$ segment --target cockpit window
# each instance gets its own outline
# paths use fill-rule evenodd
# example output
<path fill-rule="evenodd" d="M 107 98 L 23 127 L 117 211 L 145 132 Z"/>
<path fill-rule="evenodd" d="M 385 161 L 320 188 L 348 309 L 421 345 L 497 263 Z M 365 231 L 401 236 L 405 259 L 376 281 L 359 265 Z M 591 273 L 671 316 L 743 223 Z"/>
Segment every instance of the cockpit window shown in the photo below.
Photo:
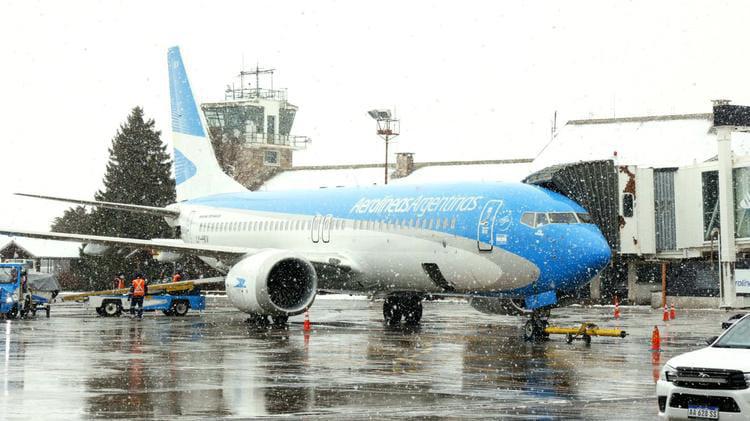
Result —
<path fill-rule="evenodd" d="M 574 224 L 578 222 L 574 213 L 548 213 L 550 223 L 565 224 Z"/>
<path fill-rule="evenodd" d="M 593 221 L 591 215 L 587 213 L 577 213 L 578 218 L 580 222 L 585 224 L 589 224 L 593 223 Z"/>
<path fill-rule="evenodd" d="M 589 224 L 593 223 L 591 216 L 587 213 L 557 212 L 552 213 L 538 212 L 525 212 L 521 218 L 521 223 L 532 228 L 537 228 L 549 224 L 579 224 L 577 223 Z"/>
<path fill-rule="evenodd" d="M 527 212 L 522 215 L 521 219 L 521 223 L 528 226 L 533 228 L 534 227 L 535 215 L 534 213 Z"/>

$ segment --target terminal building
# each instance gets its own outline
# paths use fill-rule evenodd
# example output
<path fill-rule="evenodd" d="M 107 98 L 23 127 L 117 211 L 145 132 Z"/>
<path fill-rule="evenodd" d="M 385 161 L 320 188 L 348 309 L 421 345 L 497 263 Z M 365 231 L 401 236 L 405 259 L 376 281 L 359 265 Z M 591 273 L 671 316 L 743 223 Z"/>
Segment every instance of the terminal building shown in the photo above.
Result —
<path fill-rule="evenodd" d="M 475 161 L 417 162 L 414 153 L 397 153 L 389 172 L 392 183 L 414 183 L 460 181 L 525 181 L 558 191 L 576 200 L 591 212 L 614 251 L 612 264 L 579 296 L 609 303 L 615 296 L 633 303 L 661 302 L 667 296 L 694 296 L 717 302 L 722 293 L 720 269 L 721 218 L 718 146 L 715 112 L 691 114 L 576 120 L 570 121 L 557 131 L 536 159 L 502 159 Z M 240 87 L 227 86 L 224 101 L 202 104 L 211 139 L 223 168 L 251 190 L 276 190 L 378 185 L 383 183 L 383 164 L 293 166 L 293 153 L 310 145 L 309 137 L 292 135 L 292 126 L 298 108 L 288 102 L 286 90 L 261 87 L 261 76 L 272 76 L 272 70 L 257 69 L 240 73 Z M 730 270 L 740 278 L 750 274 L 750 136 L 737 131 L 733 136 L 728 164 L 732 172 L 731 215 L 735 261 Z M 741 281 L 737 293 L 741 301 L 746 293 L 750 301 L 750 284 L 744 287 Z"/>

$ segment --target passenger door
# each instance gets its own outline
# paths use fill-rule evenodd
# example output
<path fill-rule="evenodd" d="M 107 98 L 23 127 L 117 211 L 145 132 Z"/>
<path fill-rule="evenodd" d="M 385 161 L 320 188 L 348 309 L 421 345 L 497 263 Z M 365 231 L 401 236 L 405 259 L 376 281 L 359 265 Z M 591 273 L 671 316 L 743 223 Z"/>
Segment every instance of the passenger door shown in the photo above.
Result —
<path fill-rule="evenodd" d="M 485 205 L 479 217 L 477 231 L 477 245 L 479 251 L 491 251 L 493 248 L 493 242 L 494 220 L 502 201 L 500 200 L 489 200 Z"/>
<path fill-rule="evenodd" d="M 322 235 L 321 235 L 323 243 L 328 243 L 330 240 L 330 234 L 332 226 L 332 220 L 333 218 L 331 214 L 325 216 L 323 220 L 322 227 Z"/>
<path fill-rule="evenodd" d="M 311 226 L 311 239 L 313 243 L 318 243 L 320 240 L 320 236 L 321 220 L 322 216 L 320 215 L 316 215 L 313 219 Z"/>

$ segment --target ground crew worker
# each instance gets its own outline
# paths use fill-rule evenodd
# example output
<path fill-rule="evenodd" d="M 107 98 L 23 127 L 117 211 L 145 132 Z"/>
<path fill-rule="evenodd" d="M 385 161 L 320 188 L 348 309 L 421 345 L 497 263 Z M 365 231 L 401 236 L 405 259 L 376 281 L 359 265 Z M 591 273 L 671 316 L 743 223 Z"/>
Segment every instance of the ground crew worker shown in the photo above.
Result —
<path fill-rule="evenodd" d="M 139 273 L 133 281 L 130 289 L 131 303 L 130 309 L 131 315 L 135 315 L 135 307 L 138 306 L 138 317 L 141 318 L 143 317 L 143 304 L 144 298 L 147 293 L 147 287 L 145 279 L 143 275 Z"/>
<path fill-rule="evenodd" d="M 114 281 L 113 286 L 114 289 L 122 289 L 126 288 L 126 283 L 124 273 L 120 273 L 115 277 Z"/>
<path fill-rule="evenodd" d="M 182 275 L 178 272 L 180 271 L 175 271 L 174 275 L 172 277 L 172 281 L 173 283 L 178 282 L 182 280 Z"/>

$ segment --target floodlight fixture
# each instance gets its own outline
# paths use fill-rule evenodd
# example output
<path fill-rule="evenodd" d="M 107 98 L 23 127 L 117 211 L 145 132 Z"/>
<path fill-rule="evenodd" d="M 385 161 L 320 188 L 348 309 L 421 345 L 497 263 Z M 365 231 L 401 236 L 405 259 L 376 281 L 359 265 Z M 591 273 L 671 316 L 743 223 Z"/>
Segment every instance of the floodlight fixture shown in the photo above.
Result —
<path fill-rule="evenodd" d="M 377 122 L 377 129 L 376 133 L 385 141 L 385 162 L 384 171 L 385 169 L 384 180 L 386 185 L 388 182 L 388 151 L 389 141 L 393 138 L 399 135 L 400 123 L 399 119 L 393 119 L 392 116 L 391 111 L 387 109 L 375 109 L 368 111 L 368 115 Z"/>
<path fill-rule="evenodd" d="M 390 120 L 392 116 L 390 110 L 380 110 L 374 109 L 367 112 L 369 113 L 370 117 L 376 120 Z"/>

